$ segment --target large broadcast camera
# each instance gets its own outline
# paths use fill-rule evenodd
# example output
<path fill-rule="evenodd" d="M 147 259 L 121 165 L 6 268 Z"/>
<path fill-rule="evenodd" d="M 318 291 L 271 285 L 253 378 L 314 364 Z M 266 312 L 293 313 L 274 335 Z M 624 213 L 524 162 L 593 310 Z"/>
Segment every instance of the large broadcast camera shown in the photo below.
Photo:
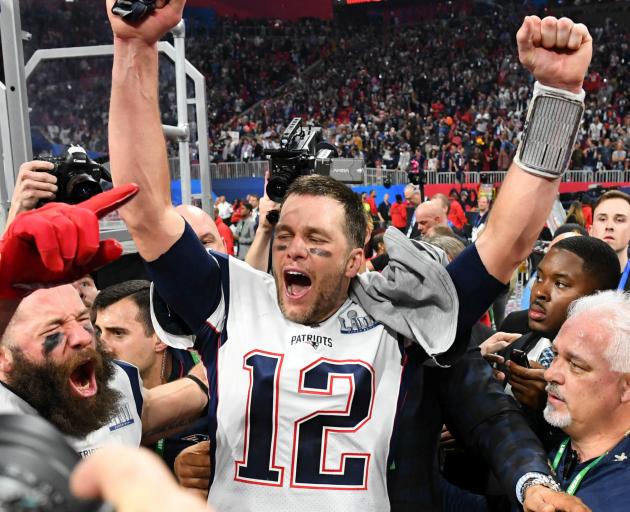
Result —
<path fill-rule="evenodd" d="M 266 190 L 268 197 L 276 202 L 281 202 L 292 182 L 299 177 L 314 174 L 329 176 L 341 182 L 349 184 L 364 184 L 365 164 L 362 159 L 339 158 L 335 146 L 323 140 L 323 131 L 321 127 L 309 126 L 301 127 L 301 118 L 295 117 L 282 134 L 279 149 L 271 149 L 263 151 L 270 160 L 271 173 Z"/>
<path fill-rule="evenodd" d="M 0 511 L 5 512 L 113 512 L 111 507 L 98 502 L 81 500 L 73 496 L 69 488 L 69 478 L 72 471 L 81 459 L 58 431 L 43 419 L 33 415 L 19 414 L 21 415 L 0 415 Z"/>
<path fill-rule="evenodd" d="M 105 167 L 89 158 L 85 149 L 77 145 L 70 145 L 64 157 L 38 157 L 39 160 L 50 162 L 54 164 L 54 169 L 45 171 L 57 177 L 57 185 L 58 189 L 54 201 L 70 204 L 78 204 L 104 191 L 100 184 L 101 179 L 111 182 L 111 175 Z"/>

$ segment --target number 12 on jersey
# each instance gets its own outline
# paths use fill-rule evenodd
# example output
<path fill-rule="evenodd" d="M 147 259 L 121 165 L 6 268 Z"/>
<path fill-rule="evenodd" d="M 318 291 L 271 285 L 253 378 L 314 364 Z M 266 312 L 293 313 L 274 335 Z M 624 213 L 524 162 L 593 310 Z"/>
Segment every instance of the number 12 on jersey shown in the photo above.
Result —
<path fill-rule="evenodd" d="M 367 489 L 370 453 L 343 452 L 335 468 L 327 466 L 327 452 L 329 435 L 335 433 L 349 436 L 359 430 L 371 419 L 375 385 L 375 371 L 368 363 L 358 360 L 337 360 L 321 358 L 300 370 L 297 393 L 304 395 L 332 396 L 336 381 L 347 380 L 349 390 L 345 408 L 333 410 L 313 410 L 293 422 L 293 442 L 290 486 L 296 488 L 351 490 Z M 278 429 L 280 384 L 284 355 L 257 350 L 245 354 L 242 368 L 249 373 L 250 381 L 245 424 L 244 455 L 242 461 L 235 461 L 235 480 L 260 485 L 283 486 L 285 469 L 276 463 Z"/>

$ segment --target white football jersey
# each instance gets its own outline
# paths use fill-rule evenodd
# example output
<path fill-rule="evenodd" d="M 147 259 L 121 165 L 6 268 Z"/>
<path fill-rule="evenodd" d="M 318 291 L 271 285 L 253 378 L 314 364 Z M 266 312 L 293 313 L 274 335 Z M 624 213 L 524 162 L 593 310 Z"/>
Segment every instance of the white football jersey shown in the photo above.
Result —
<path fill-rule="evenodd" d="M 136 367 L 123 362 L 115 361 L 115 373 L 110 382 L 111 387 L 119 391 L 123 397 L 119 401 L 117 415 L 106 425 L 82 438 L 65 436 L 70 445 L 83 457 L 108 444 L 121 444 L 139 447 L 142 433 L 141 415 L 142 407 L 141 380 Z M 15 413 L 37 415 L 37 411 L 26 402 L 4 386 L 0 386 L 0 413 Z"/>
<path fill-rule="evenodd" d="M 271 276 L 257 271 L 234 258 L 219 261 L 225 277 L 220 303 L 197 336 L 196 347 L 201 353 L 208 369 L 211 390 L 210 415 L 214 476 L 208 500 L 219 511 L 341 511 L 356 510 L 382 512 L 390 509 L 386 481 L 386 471 L 403 367 L 402 352 L 397 339 L 365 313 L 361 307 L 349 300 L 331 317 L 319 326 L 313 327 L 294 323 L 284 318 L 277 303 L 275 282 Z"/>

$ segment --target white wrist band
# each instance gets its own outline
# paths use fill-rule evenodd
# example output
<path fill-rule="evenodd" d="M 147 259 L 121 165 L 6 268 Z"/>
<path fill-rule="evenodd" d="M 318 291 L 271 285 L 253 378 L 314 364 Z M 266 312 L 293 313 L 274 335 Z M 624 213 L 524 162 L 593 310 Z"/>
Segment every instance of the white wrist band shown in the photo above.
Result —
<path fill-rule="evenodd" d="M 584 110 L 584 90 L 577 94 L 561 89 L 545 86 L 536 81 L 532 99 L 530 103 L 521 143 L 515 156 L 514 161 L 518 166 L 529 173 L 548 178 L 560 178 L 567 169 Z"/>

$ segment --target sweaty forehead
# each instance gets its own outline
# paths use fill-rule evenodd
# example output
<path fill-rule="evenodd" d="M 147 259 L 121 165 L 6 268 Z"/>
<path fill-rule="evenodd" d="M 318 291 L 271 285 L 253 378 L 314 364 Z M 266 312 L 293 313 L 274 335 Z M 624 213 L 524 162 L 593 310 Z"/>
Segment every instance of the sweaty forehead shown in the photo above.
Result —
<path fill-rule="evenodd" d="M 344 224 L 344 209 L 342 204 L 335 199 L 323 196 L 297 195 L 290 195 L 283 203 L 280 213 L 279 226 L 285 225 L 293 229 L 309 228 L 314 229 L 329 230 L 337 228 L 341 229 Z"/>
<path fill-rule="evenodd" d="M 605 324 L 605 318 L 594 319 L 587 313 L 581 313 L 570 318 L 565 322 L 554 342 L 554 344 L 559 352 L 569 352 L 579 356 L 586 360 L 592 360 L 602 357 L 608 345 L 610 333 L 610 329 Z"/>
<path fill-rule="evenodd" d="M 57 287 L 37 290 L 22 300 L 16 311 L 14 318 L 15 323 L 24 321 L 43 323 L 51 319 L 58 318 L 64 318 L 70 315 L 76 315 L 85 309 L 78 292 L 72 285 L 64 285 Z"/>

